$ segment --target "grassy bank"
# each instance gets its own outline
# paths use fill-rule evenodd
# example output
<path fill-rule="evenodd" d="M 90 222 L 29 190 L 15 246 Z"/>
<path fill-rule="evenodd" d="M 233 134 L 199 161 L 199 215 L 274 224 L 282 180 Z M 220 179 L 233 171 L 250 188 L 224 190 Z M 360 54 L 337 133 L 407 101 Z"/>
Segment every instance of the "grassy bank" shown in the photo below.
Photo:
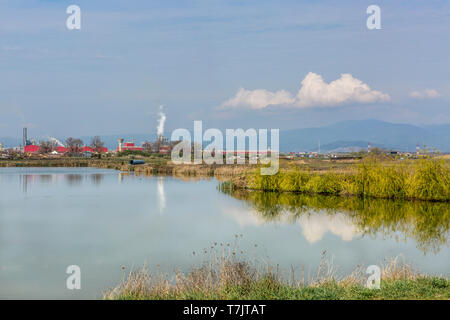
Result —
<path fill-rule="evenodd" d="M 49 157 L 45 158 L 41 157 L 41 158 L 8 159 L 0 159 L 0 167 L 95 167 L 117 169 L 129 163 L 131 157 L 104 157 L 100 158 L 62 157 Z M 155 157 L 157 158 L 147 158 L 145 163 L 156 165 L 163 165 L 167 163 L 167 159 L 165 158 Z"/>
<path fill-rule="evenodd" d="M 233 187 L 265 191 L 290 192 L 313 194 L 342 195 L 352 195 L 362 197 L 369 197 L 395 199 L 410 199 L 440 201 L 450 201 L 450 171 L 449 164 L 444 160 L 425 159 L 412 161 L 394 162 L 382 162 L 369 159 L 353 166 L 351 171 L 343 173 L 335 171 L 317 172 L 296 168 L 284 169 L 272 176 L 263 176 L 257 171 L 238 180 Z"/>
<path fill-rule="evenodd" d="M 365 269 L 360 267 L 351 274 L 340 279 L 336 278 L 332 268 L 325 263 L 321 263 L 313 280 L 305 284 L 304 279 L 288 281 L 282 279 L 274 269 L 268 268 L 263 272 L 258 271 L 247 262 L 229 258 L 225 258 L 213 263 L 206 263 L 199 267 L 194 268 L 186 274 L 178 272 L 172 281 L 167 275 L 159 274 L 153 276 L 146 267 L 129 273 L 116 288 L 108 291 L 104 294 L 104 299 L 115 299 L 140 300 L 144 299 L 159 300 L 190 299 L 188 300 L 205 299 L 232 300 L 236 299 L 273 300 L 280 299 L 287 300 L 291 299 L 314 300 L 324 299 L 331 300 L 342 300 L 355 299 L 359 300 L 378 299 L 450 299 L 450 280 L 445 278 L 422 275 L 413 271 L 410 265 L 398 263 L 398 259 L 393 259 L 382 267 L 380 289 L 369 289 L 364 285 L 367 277 L 364 273 Z"/>

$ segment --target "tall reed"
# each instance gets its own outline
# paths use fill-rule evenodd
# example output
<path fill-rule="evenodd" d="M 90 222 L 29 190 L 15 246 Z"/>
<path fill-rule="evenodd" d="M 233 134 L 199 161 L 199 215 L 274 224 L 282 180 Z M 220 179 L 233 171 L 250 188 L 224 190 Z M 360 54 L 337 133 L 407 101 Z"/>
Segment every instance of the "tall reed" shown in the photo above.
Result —
<path fill-rule="evenodd" d="M 363 197 L 370 197 L 396 199 L 414 199 L 440 201 L 450 201 L 450 170 L 448 164 L 443 160 L 424 159 L 415 161 L 395 162 L 382 162 L 375 160 L 368 160 L 356 165 L 352 173 L 324 172 L 326 173 L 306 171 L 297 168 L 282 170 L 275 175 L 269 176 L 260 175 L 258 171 L 246 176 L 245 188 L 250 189 L 268 191 L 293 192 L 315 194 L 342 195 L 353 195 Z"/>

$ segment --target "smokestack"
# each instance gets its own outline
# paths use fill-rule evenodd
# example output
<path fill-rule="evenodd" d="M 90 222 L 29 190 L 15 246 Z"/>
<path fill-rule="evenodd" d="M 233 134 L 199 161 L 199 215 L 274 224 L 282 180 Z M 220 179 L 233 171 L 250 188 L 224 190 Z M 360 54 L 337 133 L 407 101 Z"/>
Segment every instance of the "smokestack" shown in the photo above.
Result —
<path fill-rule="evenodd" d="M 23 145 L 24 151 L 27 144 L 27 129 L 25 126 L 23 129 Z"/>
<path fill-rule="evenodd" d="M 420 152 L 420 148 L 418 143 L 417 142 L 416 149 L 416 153 L 418 156 Z"/>
<path fill-rule="evenodd" d="M 371 149 L 371 146 L 369 141 L 368 144 L 368 148 L 367 152 L 370 153 Z"/>
<path fill-rule="evenodd" d="M 122 139 L 118 139 L 118 152 L 122 152 L 122 144 L 124 140 L 125 139 L 120 138 Z"/>

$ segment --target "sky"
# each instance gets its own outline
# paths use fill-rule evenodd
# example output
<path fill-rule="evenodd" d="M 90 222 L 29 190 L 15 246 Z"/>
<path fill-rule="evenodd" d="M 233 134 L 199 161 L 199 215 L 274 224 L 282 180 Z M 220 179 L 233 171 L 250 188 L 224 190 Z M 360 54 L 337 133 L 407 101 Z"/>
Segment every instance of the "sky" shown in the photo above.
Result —
<path fill-rule="evenodd" d="M 203 128 L 270 128 L 289 129 L 320 126 L 346 120 L 370 119 L 422 125 L 450 123 L 450 1 L 298 1 L 235 0 L 231 1 L 207 0 L 203 1 L 33 0 L 1 0 L 0 8 L 0 137 L 20 137 L 23 125 L 28 127 L 29 136 L 55 136 L 59 137 L 132 133 L 155 134 L 161 105 L 166 116 L 165 135 L 177 128 L 193 129 L 193 120 L 203 120 Z M 66 27 L 67 7 L 74 4 L 81 8 L 81 30 L 70 30 Z M 381 29 L 369 30 L 366 25 L 368 5 L 377 4 L 381 10 Z"/>

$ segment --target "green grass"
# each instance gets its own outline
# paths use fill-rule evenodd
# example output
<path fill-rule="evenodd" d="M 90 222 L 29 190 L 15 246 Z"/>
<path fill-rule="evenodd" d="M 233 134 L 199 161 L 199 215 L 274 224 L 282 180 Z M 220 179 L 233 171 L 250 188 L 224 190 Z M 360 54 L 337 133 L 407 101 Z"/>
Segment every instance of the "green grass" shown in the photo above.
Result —
<path fill-rule="evenodd" d="M 427 299 L 450 299 L 450 281 L 440 278 L 425 277 L 412 280 L 400 280 L 384 281 L 381 285 L 380 289 L 369 289 L 359 285 L 342 285 L 336 282 L 325 283 L 317 286 L 292 286 L 280 283 L 274 283 L 272 279 L 261 279 L 251 283 L 242 285 L 230 285 L 217 290 L 206 291 L 198 290 L 169 291 L 165 293 L 147 294 L 124 293 L 114 297 L 115 299 L 126 300 L 207 300 L 318 300 L 383 300 L 418 299 L 422 300 Z"/>
<path fill-rule="evenodd" d="M 347 285 L 334 281 L 311 286 L 295 286 L 275 281 L 270 278 L 263 278 L 243 284 L 230 284 L 216 289 L 206 290 L 199 288 L 187 288 L 182 290 L 168 289 L 163 292 L 159 291 L 140 293 L 131 291 L 105 297 L 109 299 L 130 300 L 244 300 L 341 300 L 402 299 L 450 299 L 450 280 L 434 277 L 419 277 L 414 279 L 383 280 L 379 289 L 369 289 L 361 285 Z"/>

